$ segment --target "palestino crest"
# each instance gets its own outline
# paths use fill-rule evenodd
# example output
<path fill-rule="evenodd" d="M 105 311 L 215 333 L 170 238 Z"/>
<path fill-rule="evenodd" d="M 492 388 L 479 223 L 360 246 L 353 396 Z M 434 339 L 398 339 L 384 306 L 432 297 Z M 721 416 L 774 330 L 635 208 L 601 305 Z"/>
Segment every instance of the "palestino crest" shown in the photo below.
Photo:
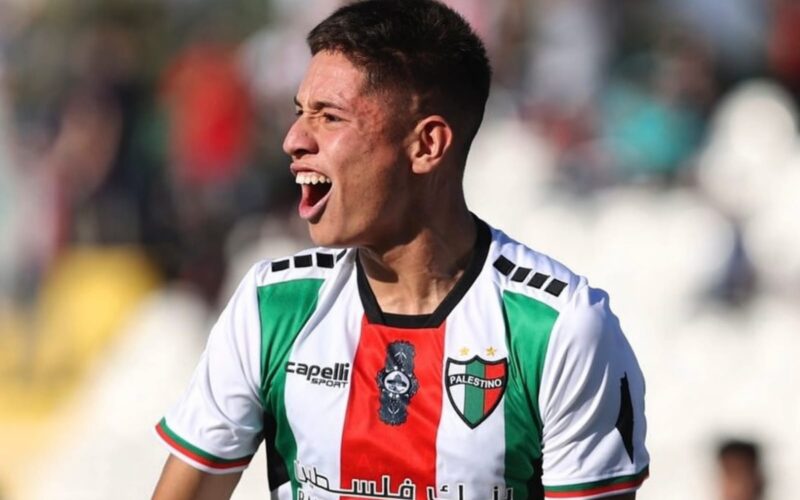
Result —
<path fill-rule="evenodd" d="M 508 364 L 506 358 L 491 362 L 475 356 L 466 361 L 459 361 L 451 358 L 447 359 L 445 374 L 445 383 L 449 399 L 454 408 L 463 421 L 473 430 L 492 413 L 499 403 L 504 393 L 507 383 Z"/>

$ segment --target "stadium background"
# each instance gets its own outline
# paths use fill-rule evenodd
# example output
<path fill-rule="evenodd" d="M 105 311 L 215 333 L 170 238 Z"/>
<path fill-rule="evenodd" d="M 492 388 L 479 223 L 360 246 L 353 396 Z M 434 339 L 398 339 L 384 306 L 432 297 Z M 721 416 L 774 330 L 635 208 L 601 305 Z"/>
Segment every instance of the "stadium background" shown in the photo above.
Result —
<path fill-rule="evenodd" d="M 339 3 L 333 0 L 0 0 L 0 499 L 135 499 L 149 496 L 166 454 L 152 427 L 186 385 L 212 321 L 245 269 L 257 259 L 288 254 L 309 244 L 303 226 L 294 214 L 296 194 L 280 144 L 294 110 L 290 101 L 308 58 L 303 35 Z M 450 0 L 485 38 L 495 70 L 492 97 L 467 170 L 466 187 L 470 206 L 486 220 L 540 250 L 549 252 L 611 293 L 612 301 L 646 374 L 652 476 L 640 494 L 641 499 L 715 498 L 714 448 L 719 439 L 730 436 L 757 440 L 764 448 L 770 498 L 795 498 L 800 458 L 800 153 L 797 118 L 800 72 L 800 6 L 791 0 Z M 262 452 L 244 478 L 235 498 L 265 498 Z"/>

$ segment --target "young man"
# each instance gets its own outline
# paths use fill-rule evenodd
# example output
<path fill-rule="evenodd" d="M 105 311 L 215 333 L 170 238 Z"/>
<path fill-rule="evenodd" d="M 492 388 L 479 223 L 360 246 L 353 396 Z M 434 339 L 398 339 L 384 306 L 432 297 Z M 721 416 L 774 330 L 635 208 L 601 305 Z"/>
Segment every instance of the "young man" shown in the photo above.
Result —
<path fill-rule="evenodd" d="M 718 500 L 760 500 L 764 498 L 766 487 L 766 479 L 762 468 L 760 448 L 758 444 L 753 442 L 730 439 L 723 442 L 718 446 L 717 453 L 718 485 Z"/>
<path fill-rule="evenodd" d="M 213 329 L 205 353 L 187 392 L 156 428 L 172 452 L 155 493 L 156 499 L 227 498 L 262 439 L 266 441 L 269 482 L 276 499 L 439 499 L 632 498 L 649 471 L 645 446 L 644 381 L 634 356 L 608 306 L 607 296 L 555 261 L 520 244 L 472 215 L 466 207 L 461 181 L 468 150 L 481 121 L 489 89 L 490 71 L 483 45 L 457 13 L 432 0 L 366 0 L 339 9 L 311 32 L 308 39 L 313 57 L 296 97 L 297 118 L 283 143 L 302 194 L 298 210 L 319 247 L 288 258 L 258 263 L 250 270 Z"/>

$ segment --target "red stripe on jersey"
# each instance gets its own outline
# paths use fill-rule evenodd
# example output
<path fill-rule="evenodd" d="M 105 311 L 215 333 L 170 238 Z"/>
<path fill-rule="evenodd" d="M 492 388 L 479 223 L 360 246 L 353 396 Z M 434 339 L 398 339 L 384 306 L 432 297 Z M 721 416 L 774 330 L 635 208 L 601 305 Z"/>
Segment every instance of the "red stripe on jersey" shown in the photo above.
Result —
<path fill-rule="evenodd" d="M 636 476 L 629 480 L 612 484 L 599 485 L 570 491 L 548 491 L 545 486 L 545 498 L 577 498 L 596 495 L 604 493 L 615 492 L 620 492 L 623 490 L 632 490 L 639 487 L 649 476 L 649 467 Z"/>
<path fill-rule="evenodd" d="M 342 439 L 341 458 L 341 487 L 350 489 L 354 480 L 374 481 L 380 486 L 384 475 L 389 475 L 391 492 L 397 492 L 402 482 L 408 479 L 416 485 L 416 499 L 426 499 L 426 487 L 436 485 L 436 438 L 441 415 L 442 397 L 442 372 L 445 324 L 429 329 L 409 329 L 370 324 L 365 317 L 362 321 L 362 330 L 354 361 L 349 398 Z M 390 343 L 404 340 L 414 347 L 413 374 L 418 383 L 418 389 L 406 407 L 408 412 L 406 422 L 392 426 L 380 420 L 381 392 L 378 383 L 379 375 L 385 370 L 387 363 L 387 349 Z"/>
<path fill-rule="evenodd" d="M 499 388 L 495 389 L 486 389 L 484 397 L 484 414 L 488 414 L 497 403 L 503 392 L 503 388 Z M 485 367 L 485 378 L 488 380 L 502 378 L 507 367 L 503 364 L 487 364 Z"/>
<path fill-rule="evenodd" d="M 211 459 L 203 456 L 191 450 L 174 439 L 159 425 L 156 426 L 157 434 L 171 447 L 176 451 L 197 462 L 208 467 L 216 469 L 223 470 L 244 466 L 250 463 L 252 456 L 249 456 L 238 459 L 228 460 L 220 458 L 216 459 Z"/>
<path fill-rule="evenodd" d="M 617 484 L 604 486 L 580 491 L 571 491 L 560 492 L 546 491 L 545 498 L 578 498 L 613 492 L 621 492 L 624 490 L 632 490 L 639 487 L 643 483 L 644 479 Z"/>

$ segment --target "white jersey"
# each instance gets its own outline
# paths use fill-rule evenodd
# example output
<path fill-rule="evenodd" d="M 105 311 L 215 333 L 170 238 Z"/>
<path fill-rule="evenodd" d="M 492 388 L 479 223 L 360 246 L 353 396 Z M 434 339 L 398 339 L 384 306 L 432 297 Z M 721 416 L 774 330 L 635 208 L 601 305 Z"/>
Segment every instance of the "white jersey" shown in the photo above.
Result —
<path fill-rule="evenodd" d="M 206 350 L 187 391 L 156 428 L 174 455 L 205 472 L 220 473 L 244 469 L 263 438 L 266 442 L 269 480 L 274 500 L 388 499 L 517 500 L 543 498 L 596 498 L 636 490 L 648 475 L 649 456 L 645 448 L 644 381 L 636 359 L 608 305 L 608 296 L 553 260 L 530 249 L 479 221 L 479 234 L 470 264 L 451 292 L 432 314 L 412 316 L 382 313 L 357 260 L 357 250 L 314 249 L 286 259 L 257 263 L 247 274 L 211 332 Z"/>

